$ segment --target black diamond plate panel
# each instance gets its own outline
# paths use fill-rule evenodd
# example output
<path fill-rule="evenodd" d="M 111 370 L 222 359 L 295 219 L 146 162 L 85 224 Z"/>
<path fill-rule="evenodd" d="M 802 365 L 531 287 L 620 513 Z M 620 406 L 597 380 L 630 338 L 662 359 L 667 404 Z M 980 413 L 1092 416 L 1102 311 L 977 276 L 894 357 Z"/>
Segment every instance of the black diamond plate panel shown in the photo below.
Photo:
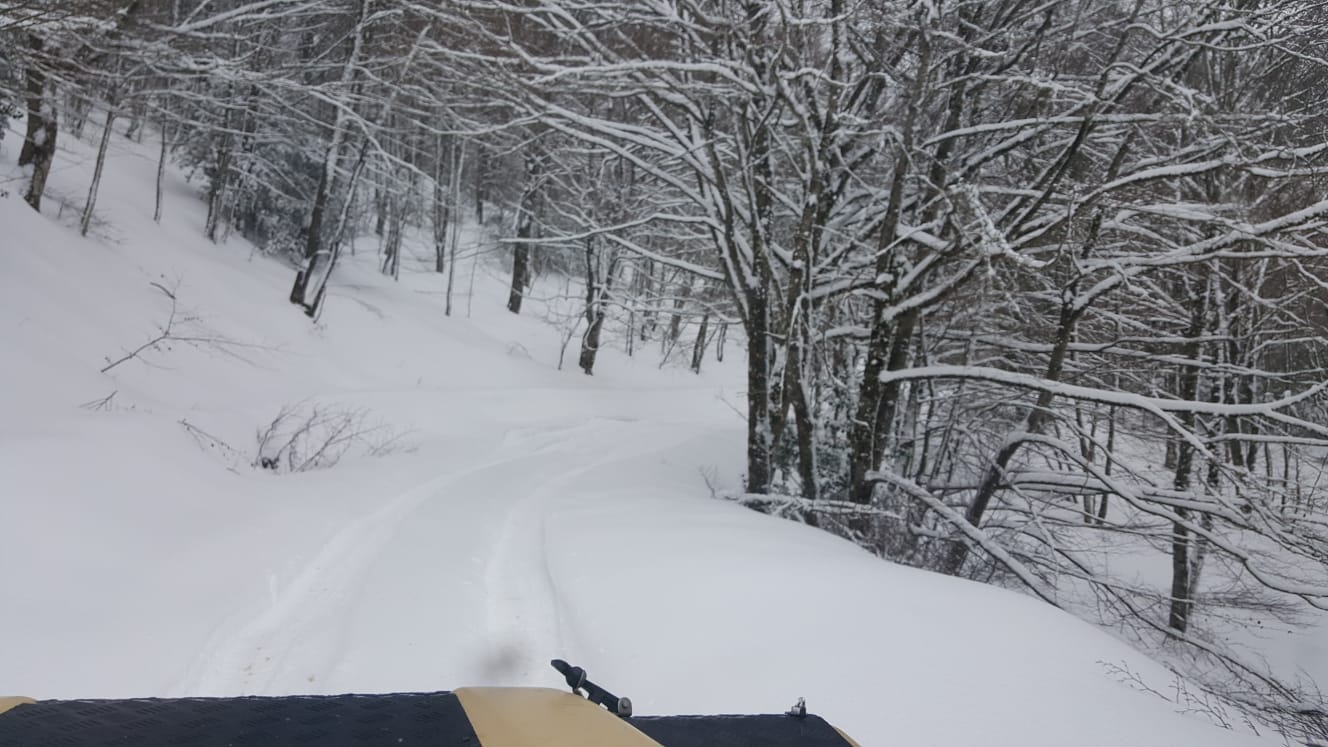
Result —
<path fill-rule="evenodd" d="M 632 725 L 665 747 L 849 747 L 837 731 L 821 718 L 815 716 L 795 717 L 780 715 L 741 715 L 737 716 L 682 716 L 636 717 L 629 719 Z"/>
<path fill-rule="evenodd" d="M 216 698 L 39 701 L 0 714 L 0 747 L 79 747 L 131 745 L 135 747 L 267 747 L 313 745 L 324 747 L 373 747 L 382 746 L 479 747 L 478 740 L 455 694 L 445 692 L 412 694 Z"/>

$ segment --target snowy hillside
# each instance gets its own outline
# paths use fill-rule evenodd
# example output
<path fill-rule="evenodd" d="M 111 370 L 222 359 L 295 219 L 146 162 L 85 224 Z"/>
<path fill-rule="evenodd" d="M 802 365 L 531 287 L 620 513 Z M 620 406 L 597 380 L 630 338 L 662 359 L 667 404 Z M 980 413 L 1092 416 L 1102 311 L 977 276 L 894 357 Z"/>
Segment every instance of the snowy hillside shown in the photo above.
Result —
<path fill-rule="evenodd" d="M 798 698 L 867 746 L 1233 745 L 1266 743 L 1242 729 L 1221 730 L 1202 709 L 1158 696 L 1180 697 L 1172 674 L 1106 634 L 1025 596 L 885 563 L 843 540 L 710 498 L 702 473 L 735 488 L 743 449 L 741 368 L 709 365 L 701 375 L 608 351 L 595 377 L 557 368 L 558 341 L 535 315 L 506 313 L 501 280 L 480 265 L 470 316 L 443 316 L 436 277 L 408 262 L 399 284 L 376 274 L 371 241 L 338 270 L 321 322 L 315 326 L 285 300 L 292 270 L 235 238 L 217 246 L 203 239 L 197 188 L 172 171 L 162 224 L 151 221 L 154 165 L 149 149 L 116 137 L 92 235 L 81 239 L 57 198 L 36 215 L 4 180 L 0 216 L 0 563 L 6 570 L 0 636 L 0 694 L 65 697 L 425 690 L 491 683 L 559 686 L 547 659 L 564 656 L 634 702 L 639 713 L 781 711 Z M 255 468 L 256 433 L 288 405 L 361 414 L 373 437 L 400 434 L 381 456 L 354 449 L 333 468 L 285 475 Z M 58 156 L 48 194 L 75 197 L 88 183 L 92 145 L 70 138 Z M 178 340 L 99 371 L 155 337 L 172 312 Z M 18 137 L 0 143 L 0 180 L 14 176 Z"/>

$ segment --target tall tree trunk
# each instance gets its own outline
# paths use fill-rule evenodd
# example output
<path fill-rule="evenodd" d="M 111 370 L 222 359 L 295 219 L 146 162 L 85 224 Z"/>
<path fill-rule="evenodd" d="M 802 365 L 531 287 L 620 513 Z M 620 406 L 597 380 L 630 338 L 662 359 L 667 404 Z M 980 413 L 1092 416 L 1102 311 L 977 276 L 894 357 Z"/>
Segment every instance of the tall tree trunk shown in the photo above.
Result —
<path fill-rule="evenodd" d="M 884 448 L 884 440 L 893 428 L 893 422 L 882 422 L 882 416 L 892 414 L 893 410 L 883 399 L 886 392 L 880 378 L 895 358 L 891 353 L 901 342 L 905 347 L 912 328 L 905 330 L 899 320 L 885 316 L 896 281 L 892 280 L 882 295 L 873 301 L 872 324 L 863 375 L 859 387 L 856 411 L 851 423 L 848 439 L 849 453 L 849 497 L 853 502 L 865 504 L 871 501 L 874 486 L 866 480 L 867 474 L 878 467 Z M 907 98 L 900 142 L 895 152 L 895 165 L 876 249 L 875 268 L 877 277 L 895 278 L 902 209 L 914 148 L 915 131 L 931 73 L 931 51 L 928 32 L 918 34 L 918 67 Z M 930 183 L 936 185 L 944 184 L 944 163 L 952 146 L 948 143 L 942 143 L 936 157 Z M 957 127 L 961 106 L 955 102 L 962 95 L 952 91 L 946 130 Z"/>
<path fill-rule="evenodd" d="M 756 494 L 768 494 L 772 480 L 772 447 L 773 439 L 770 391 L 771 367 L 769 294 L 765 286 L 759 283 L 756 287 L 748 287 L 744 292 L 745 317 L 744 326 L 748 337 L 747 354 L 747 456 L 746 492 Z"/>
<path fill-rule="evenodd" d="M 1190 516 L 1187 509 L 1178 506 L 1172 528 L 1172 581 L 1168 620 L 1169 627 L 1178 634 L 1186 633 L 1193 606 L 1191 574 L 1191 552 L 1192 542 L 1186 522 Z M 1195 282 L 1202 287 L 1191 292 L 1189 302 L 1192 313 L 1182 354 L 1187 359 L 1196 361 L 1203 349 L 1200 340 L 1207 318 L 1208 291 L 1205 283 Z M 1176 439 L 1176 463 L 1172 488 L 1180 494 L 1190 490 L 1195 448 L 1188 439 Z M 1197 395 L 1201 369 L 1196 365 L 1184 365 L 1179 370 L 1177 397 L 1182 401 L 1194 401 Z M 1193 431 L 1196 417 L 1192 411 L 1179 414 L 1180 423 L 1188 430 Z"/>

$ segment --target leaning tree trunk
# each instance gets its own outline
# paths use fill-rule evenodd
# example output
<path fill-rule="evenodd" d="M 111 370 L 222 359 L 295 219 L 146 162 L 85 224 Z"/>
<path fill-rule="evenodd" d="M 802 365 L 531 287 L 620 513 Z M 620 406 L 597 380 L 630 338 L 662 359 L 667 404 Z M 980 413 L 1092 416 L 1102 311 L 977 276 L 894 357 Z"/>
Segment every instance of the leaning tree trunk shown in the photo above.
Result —
<path fill-rule="evenodd" d="M 164 110 L 160 125 L 160 148 L 156 171 L 153 220 L 157 223 L 161 222 L 165 173 L 167 160 L 170 152 L 170 144 L 168 132 L 168 122 Z"/>
<path fill-rule="evenodd" d="M 975 528 L 979 527 L 1005 477 L 1007 469 L 1025 441 L 1012 434 L 986 469 L 965 515 L 965 520 Z M 1062 375 L 1069 348 L 1081 310 L 1074 305 L 1076 284 L 1072 283 L 1067 288 L 1060 313 L 1055 343 L 1043 378 L 1049 382 L 1058 382 Z M 1042 433 L 1050 419 L 1050 408 L 1054 399 L 1052 391 L 1048 389 L 1040 393 L 1025 422 L 1024 431 L 1033 434 Z M 957 538 L 945 558 L 942 571 L 950 575 L 959 575 L 969 555 L 969 543 Z"/>
<path fill-rule="evenodd" d="M 93 175 L 80 221 L 80 236 L 87 236 L 94 216 L 95 207 L 105 163 L 107 153 L 117 112 L 114 94 L 109 101 L 103 130 L 95 162 Z"/>
<path fill-rule="evenodd" d="M 325 245 L 323 236 L 325 219 L 335 187 L 340 152 L 348 130 L 344 107 L 338 106 L 335 111 L 331 136 L 326 149 L 308 226 L 304 251 L 305 265 L 297 274 L 290 296 L 291 302 L 301 305 L 309 317 L 314 317 L 320 304 L 323 291 L 323 281 L 330 271 L 333 261 L 333 248 Z M 349 88 L 356 75 L 373 0 L 361 0 L 359 18 L 354 30 L 351 49 L 341 71 L 342 88 Z M 346 205 L 351 200 L 354 184 L 347 192 Z M 362 151 L 359 162 L 365 159 Z M 383 120 L 387 113 L 385 105 Z"/>

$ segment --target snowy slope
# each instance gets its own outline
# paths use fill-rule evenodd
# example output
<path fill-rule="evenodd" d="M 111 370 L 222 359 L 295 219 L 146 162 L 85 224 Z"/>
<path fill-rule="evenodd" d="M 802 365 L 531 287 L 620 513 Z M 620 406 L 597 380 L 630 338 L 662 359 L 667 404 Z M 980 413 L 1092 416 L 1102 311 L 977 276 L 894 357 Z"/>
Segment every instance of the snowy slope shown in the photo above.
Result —
<path fill-rule="evenodd" d="M 69 228 L 85 189 L 91 151 L 85 143 L 67 142 L 52 179 L 53 192 L 72 196 L 62 217 L 56 198 L 39 217 L 18 200 L 13 136 L 0 144 L 0 277 L 0 567 L 6 568 L 0 636 L 0 692 L 55 697 L 421 690 L 490 683 L 558 686 L 548 658 L 568 657 L 645 713 L 780 711 L 798 698 L 870 747 L 893 745 L 1240 745 L 1266 742 L 1222 729 L 1126 681 L 1125 670 L 1164 694 L 1174 685 L 1170 673 L 1103 633 L 1018 594 L 890 565 L 836 538 L 710 499 L 700 471 L 736 486 L 744 427 L 729 403 L 741 400 L 741 371 L 713 365 L 700 377 L 608 352 L 595 378 L 556 369 L 558 336 L 534 318 L 504 312 L 501 279 L 480 268 L 471 318 L 442 316 L 437 278 L 417 273 L 395 285 L 372 272 L 372 257 L 357 256 L 341 270 L 320 326 L 284 301 L 292 272 L 236 238 L 220 246 L 201 239 L 202 207 L 178 174 L 171 175 L 163 224 L 152 223 L 152 149 L 117 140 L 98 205 L 103 221 L 87 240 Z M 409 449 L 378 458 L 349 458 L 333 469 L 284 476 L 252 469 L 254 432 L 283 406 L 303 400 L 364 410 L 407 435 Z M 197 336 L 236 342 L 154 350 L 101 374 L 98 369 L 151 338 L 171 306 L 152 281 L 173 289 Z M 105 407 L 78 407 L 116 392 Z"/>

